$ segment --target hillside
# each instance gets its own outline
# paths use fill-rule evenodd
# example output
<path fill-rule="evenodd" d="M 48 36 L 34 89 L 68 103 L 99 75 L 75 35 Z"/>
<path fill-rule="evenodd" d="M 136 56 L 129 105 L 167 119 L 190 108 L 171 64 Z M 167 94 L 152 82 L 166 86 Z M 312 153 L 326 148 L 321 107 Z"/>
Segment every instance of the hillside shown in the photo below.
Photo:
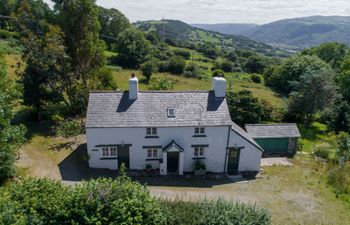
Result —
<path fill-rule="evenodd" d="M 134 24 L 135 26 L 143 31 L 155 31 L 166 39 L 169 39 L 175 41 L 184 42 L 190 44 L 197 44 L 207 42 L 215 43 L 214 44 L 223 48 L 228 48 L 242 50 L 249 50 L 257 52 L 263 54 L 267 56 L 284 56 L 286 52 L 282 52 L 266 44 L 265 44 L 250 40 L 250 39 L 243 36 L 237 35 L 228 35 L 193 27 L 183 22 L 175 20 L 163 20 L 159 21 L 144 21 L 138 22 Z"/>
<path fill-rule="evenodd" d="M 234 35 L 241 35 L 248 31 L 249 30 L 255 28 L 260 25 L 254 24 L 248 24 L 240 23 L 242 24 L 227 23 L 224 23 L 220 24 L 191 24 L 191 26 L 202 29 L 210 31 L 218 32 L 223 34 Z"/>
<path fill-rule="evenodd" d="M 245 29 L 250 26 L 248 23 L 245 27 L 241 24 L 227 24 L 223 27 L 221 24 L 211 25 L 205 25 L 203 24 L 200 26 L 208 30 L 212 30 L 230 34 L 243 35 L 253 40 L 286 49 L 293 49 L 298 50 L 318 45 L 327 42 L 341 42 L 350 45 L 350 17 L 334 16 L 314 16 L 312 17 L 306 17 L 282 20 L 262 25 L 254 26 L 248 29 Z"/>

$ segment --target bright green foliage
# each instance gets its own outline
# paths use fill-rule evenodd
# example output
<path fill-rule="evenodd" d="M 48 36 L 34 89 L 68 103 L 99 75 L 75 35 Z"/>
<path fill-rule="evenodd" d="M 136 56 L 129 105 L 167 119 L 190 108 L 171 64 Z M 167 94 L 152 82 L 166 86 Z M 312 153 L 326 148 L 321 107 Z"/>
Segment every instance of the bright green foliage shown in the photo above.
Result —
<path fill-rule="evenodd" d="M 329 42 L 331 43 L 325 43 L 313 48 L 309 49 L 303 51 L 302 54 L 307 55 L 315 55 L 327 63 L 330 64 L 333 69 L 337 71 L 340 69 L 342 61 L 343 61 L 347 53 L 348 49 L 348 47 L 344 44 L 333 42 Z"/>
<path fill-rule="evenodd" d="M 181 75 L 184 71 L 186 66 L 186 62 L 183 58 L 178 56 L 174 56 L 169 59 L 168 66 L 168 72 L 173 73 L 171 74 Z"/>
<path fill-rule="evenodd" d="M 138 30 L 133 28 L 129 28 L 120 33 L 116 42 L 116 49 L 118 53 L 117 59 L 119 64 L 130 68 L 136 68 L 141 64 L 146 61 L 146 58 L 150 51 L 150 47 L 148 42 L 145 38 L 142 32 Z"/>
<path fill-rule="evenodd" d="M 183 225 L 187 224 L 196 225 L 221 225 L 234 224 L 241 225 L 252 224 L 267 225 L 271 224 L 271 218 L 269 214 L 266 210 L 261 209 L 251 206 L 239 203 L 230 202 L 220 199 L 216 201 L 211 201 L 205 200 L 198 202 L 186 202 L 177 200 L 172 202 L 170 201 L 163 201 L 163 206 L 164 204 L 171 216 L 169 220 L 168 224 L 176 224 Z"/>
<path fill-rule="evenodd" d="M 145 187 L 133 182 L 126 177 L 122 176 L 114 180 L 110 179 L 104 179 L 92 180 L 73 187 L 68 187 L 58 182 L 45 179 L 28 179 L 17 183 L 13 183 L 9 186 L 0 190 L 0 223 L 5 224 L 15 224 L 16 222 L 20 224 L 116 224 L 143 224 L 147 225 L 158 224 L 166 224 L 166 218 L 162 211 L 160 206 L 150 195 L 148 191 Z"/>
<path fill-rule="evenodd" d="M 227 102 L 231 116 L 232 120 L 241 126 L 243 126 L 246 124 L 257 123 L 261 123 L 262 121 L 266 121 L 271 120 L 272 108 L 265 103 L 261 101 L 257 98 L 253 97 L 252 92 L 248 90 L 242 90 L 236 93 L 232 92 L 228 92 L 226 96 Z"/>
<path fill-rule="evenodd" d="M 117 90 L 118 86 L 114 76 L 113 75 L 111 69 L 107 67 L 104 67 L 100 69 L 93 73 L 89 86 L 90 90 Z"/>
<path fill-rule="evenodd" d="M 183 49 L 175 49 L 174 52 L 175 55 L 181 56 L 188 60 L 191 58 L 191 52 L 188 51 Z"/>
<path fill-rule="evenodd" d="M 158 68 L 156 63 L 152 61 L 148 61 L 142 64 L 140 69 L 141 69 L 143 75 L 146 79 L 147 82 L 149 82 L 153 73 L 156 72 L 157 72 Z"/>
<path fill-rule="evenodd" d="M 220 69 L 216 69 L 216 71 L 215 69 L 212 75 L 214 77 L 220 76 L 224 77 L 225 76 L 225 72 L 224 71 Z"/>
<path fill-rule="evenodd" d="M 186 66 L 185 70 L 183 74 L 186 77 L 196 78 L 201 79 L 201 71 L 197 64 L 192 62 L 189 62 Z"/>
<path fill-rule="evenodd" d="M 304 122 L 306 126 L 310 125 L 313 120 L 313 116 L 317 113 L 323 111 L 332 103 L 336 96 L 336 87 L 334 83 L 334 76 L 333 72 L 329 69 L 321 69 L 319 70 L 309 70 L 300 77 L 300 81 L 293 82 L 293 86 L 295 91 L 291 93 L 291 100 L 289 106 L 289 115 L 299 120 L 299 121 Z"/>
<path fill-rule="evenodd" d="M 251 80 L 255 83 L 262 83 L 262 77 L 260 75 L 256 74 L 252 74 L 250 78 L 251 78 Z"/>
<path fill-rule="evenodd" d="M 209 42 L 205 42 L 205 43 L 200 45 L 198 51 L 199 51 L 209 58 L 215 59 L 217 57 L 218 53 L 216 46 L 213 43 Z"/>
<path fill-rule="evenodd" d="M 300 77 L 308 71 L 312 70 L 317 71 L 323 69 L 330 69 L 330 66 L 316 56 L 309 56 L 297 55 L 287 59 L 281 66 L 273 67 L 269 67 L 269 71 L 268 76 L 265 75 L 266 84 L 272 87 L 276 90 L 283 93 L 288 94 L 292 91 L 292 87 L 291 82 L 300 81 Z"/>
<path fill-rule="evenodd" d="M 155 78 L 151 79 L 150 83 L 148 87 L 149 90 L 170 90 L 174 89 L 175 85 L 175 80 L 170 78 L 164 77 L 160 78 Z"/>
<path fill-rule="evenodd" d="M 2 56 L 0 56 L 0 182 L 1 182 L 15 174 L 15 168 L 14 164 L 17 151 L 20 146 L 24 141 L 25 130 L 24 126 L 14 126 L 10 123 L 13 116 L 12 111 L 11 104 L 16 96 L 15 88 L 12 82 L 8 79 L 6 69 L 6 65 Z"/>

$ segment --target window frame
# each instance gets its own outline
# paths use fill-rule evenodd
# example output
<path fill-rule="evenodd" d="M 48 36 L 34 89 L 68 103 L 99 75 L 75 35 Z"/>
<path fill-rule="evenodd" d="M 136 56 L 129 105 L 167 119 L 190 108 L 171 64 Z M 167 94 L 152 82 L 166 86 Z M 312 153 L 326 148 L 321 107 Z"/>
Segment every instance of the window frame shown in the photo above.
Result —
<path fill-rule="evenodd" d="M 176 116 L 176 112 L 175 108 L 168 108 L 167 110 L 167 114 L 168 118 L 175 118 Z M 174 112 L 172 114 L 169 112 Z"/>
<path fill-rule="evenodd" d="M 205 147 L 201 146 L 197 146 L 199 147 L 194 147 L 193 153 L 194 157 L 205 157 Z"/>
<path fill-rule="evenodd" d="M 205 127 L 195 127 L 194 134 L 197 135 L 205 135 L 206 134 L 205 129 Z"/>
<path fill-rule="evenodd" d="M 102 147 L 102 158 L 117 158 L 118 156 L 118 154 L 117 147 L 113 146 L 109 147 Z"/>
<path fill-rule="evenodd" d="M 146 149 L 146 159 L 158 159 L 158 149 L 156 148 L 150 148 Z M 150 156 L 149 154 L 150 152 Z"/>
<path fill-rule="evenodd" d="M 147 127 L 146 130 L 146 136 L 157 136 L 158 134 L 157 127 Z"/>

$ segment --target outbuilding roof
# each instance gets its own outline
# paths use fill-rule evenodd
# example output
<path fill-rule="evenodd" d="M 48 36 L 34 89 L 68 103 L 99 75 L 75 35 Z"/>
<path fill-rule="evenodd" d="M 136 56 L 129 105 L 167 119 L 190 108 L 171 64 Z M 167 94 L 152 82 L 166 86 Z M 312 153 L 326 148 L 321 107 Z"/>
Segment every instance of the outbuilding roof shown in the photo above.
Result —
<path fill-rule="evenodd" d="M 295 123 L 291 123 L 289 124 L 249 124 L 245 125 L 245 128 L 248 134 L 253 138 L 297 138 L 301 137 L 299 130 L 296 124 Z"/>
<path fill-rule="evenodd" d="M 213 91 L 183 91 L 179 92 L 167 91 L 143 91 L 138 93 L 138 98 L 134 100 L 130 99 L 128 91 L 123 92 L 91 92 L 89 96 L 89 101 L 87 113 L 86 124 L 86 128 L 146 127 L 170 127 L 193 126 L 214 126 L 231 125 L 231 120 L 227 104 L 224 98 L 216 98 Z M 168 117 L 168 109 L 174 109 L 176 113 L 174 117 Z"/>

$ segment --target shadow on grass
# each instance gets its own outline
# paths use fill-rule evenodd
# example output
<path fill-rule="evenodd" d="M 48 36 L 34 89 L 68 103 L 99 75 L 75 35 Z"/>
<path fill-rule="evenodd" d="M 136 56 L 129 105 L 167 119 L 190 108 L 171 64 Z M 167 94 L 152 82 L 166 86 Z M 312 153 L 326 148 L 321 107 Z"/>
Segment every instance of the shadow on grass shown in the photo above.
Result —
<path fill-rule="evenodd" d="M 315 141 L 320 140 L 322 135 L 326 135 L 327 133 L 327 129 L 326 125 L 319 123 L 315 122 L 309 127 L 308 128 L 302 125 L 299 125 L 299 128 L 302 138 L 311 141 Z"/>
<path fill-rule="evenodd" d="M 96 179 L 100 177 L 110 178 L 114 178 L 118 176 L 118 172 L 110 170 L 104 169 L 95 169 L 89 168 L 88 163 L 84 158 L 87 154 L 87 148 L 86 144 L 83 144 L 78 147 L 58 165 L 61 176 L 63 181 L 70 181 L 77 182 L 85 180 Z M 152 186 L 192 187 L 201 188 L 207 188 L 215 186 L 224 184 L 233 183 L 230 179 L 225 177 L 218 179 L 214 179 L 192 178 L 188 179 L 178 176 L 162 176 L 158 175 L 150 177 L 144 176 L 144 171 L 129 171 L 128 174 L 135 181 Z"/>

